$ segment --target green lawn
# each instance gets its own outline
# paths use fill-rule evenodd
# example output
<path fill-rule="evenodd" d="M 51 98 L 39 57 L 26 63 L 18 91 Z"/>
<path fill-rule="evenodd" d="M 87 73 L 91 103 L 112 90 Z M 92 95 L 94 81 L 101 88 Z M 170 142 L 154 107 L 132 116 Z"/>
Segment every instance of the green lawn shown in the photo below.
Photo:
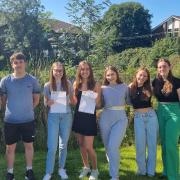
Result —
<path fill-rule="evenodd" d="M 129 146 L 131 147 L 122 147 L 121 150 L 121 160 L 119 174 L 120 172 L 120 180 L 143 180 L 150 179 L 150 178 L 144 177 L 139 177 L 135 176 L 136 169 L 135 154 L 135 150 L 134 146 Z M 82 165 L 80 156 L 79 151 L 78 149 L 74 150 L 70 150 L 68 151 L 68 155 L 66 167 L 68 175 L 70 180 L 78 180 L 79 171 L 80 171 Z M 105 155 L 104 148 L 100 147 L 96 149 L 98 158 L 98 166 L 100 173 L 99 180 L 106 180 L 110 179 L 109 177 L 108 168 L 108 164 L 106 160 Z M 42 178 L 44 174 L 45 168 L 45 164 L 46 152 L 42 151 L 44 152 L 35 152 L 34 165 L 34 171 L 37 178 L 37 180 L 42 180 Z M 16 180 L 24 180 L 25 164 L 24 156 L 21 152 L 16 154 L 15 169 L 15 176 Z M 6 165 L 5 161 L 4 156 L 0 155 L 0 179 L 5 179 L 6 169 Z M 160 155 L 160 147 L 158 147 L 157 164 L 157 168 L 156 170 L 158 174 L 160 173 L 162 169 L 162 165 Z M 60 179 L 57 174 L 58 161 L 56 161 L 55 169 L 54 172 L 52 180 L 56 180 Z M 88 178 L 84 178 L 84 180 L 88 180 Z M 151 178 L 152 179 L 158 179 L 157 177 L 155 178 Z"/>

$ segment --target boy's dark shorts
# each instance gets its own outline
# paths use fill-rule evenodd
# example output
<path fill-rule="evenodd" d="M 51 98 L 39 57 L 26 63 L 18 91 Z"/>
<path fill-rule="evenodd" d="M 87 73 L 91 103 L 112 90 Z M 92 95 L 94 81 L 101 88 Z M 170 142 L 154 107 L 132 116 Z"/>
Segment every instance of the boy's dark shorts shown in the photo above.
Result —
<path fill-rule="evenodd" d="M 35 134 L 35 121 L 31 121 L 26 123 L 14 124 L 5 122 L 4 128 L 4 132 L 6 145 L 10 145 L 16 143 L 21 140 L 26 143 L 29 143 L 34 142 Z"/>

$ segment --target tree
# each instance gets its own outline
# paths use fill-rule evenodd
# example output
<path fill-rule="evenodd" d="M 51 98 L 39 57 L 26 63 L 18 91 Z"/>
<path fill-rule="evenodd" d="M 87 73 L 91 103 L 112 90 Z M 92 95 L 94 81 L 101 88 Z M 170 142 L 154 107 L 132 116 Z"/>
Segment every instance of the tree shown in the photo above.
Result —
<path fill-rule="evenodd" d="M 18 50 L 23 51 L 28 57 L 31 53 L 31 56 L 34 56 L 36 53 L 36 56 L 40 56 L 40 55 L 44 49 L 46 49 L 50 48 L 50 45 L 46 36 L 45 30 L 40 21 L 44 19 L 42 18 L 47 18 L 43 7 L 40 3 L 40 0 L 15 0 L 17 1 L 11 0 L 1 0 L 0 3 L 0 12 L 5 22 L 6 27 L 3 34 L 0 38 L 4 40 L 4 44 L 5 56 L 7 56 L 8 57 L 11 53 Z"/>
<path fill-rule="evenodd" d="M 113 52 L 120 52 L 124 50 L 124 49 L 138 47 L 146 47 L 151 45 L 151 39 L 150 35 L 151 31 L 151 15 L 150 15 L 148 10 L 144 9 L 144 8 L 140 3 L 132 2 L 125 2 L 127 3 L 122 3 L 118 5 L 112 5 L 109 9 L 105 14 L 101 22 L 99 23 L 98 27 L 99 33 L 103 34 L 102 36 L 104 41 L 108 41 L 109 44 L 112 51 Z"/>
<path fill-rule="evenodd" d="M 60 33 L 58 33 L 55 35 L 54 36 L 57 48 L 57 59 L 58 59 L 63 62 L 66 63 L 70 64 L 75 65 L 79 64 L 79 61 L 83 59 L 87 56 L 87 49 L 88 49 L 87 45 L 87 41 L 88 37 L 84 35 L 79 35 L 77 31 L 74 31 L 73 33 L 73 30 L 68 32 L 67 31 L 63 31 Z"/>
<path fill-rule="evenodd" d="M 95 23 L 99 21 L 102 16 L 102 13 L 105 8 L 111 4 L 110 1 L 111 0 L 102 0 L 102 2 L 100 3 L 95 3 L 95 0 L 69 0 L 69 2 L 67 5 L 68 15 L 71 19 L 73 24 L 74 24 L 81 28 L 82 29 L 81 33 L 83 37 L 88 37 L 87 41 L 88 49 L 87 55 L 90 55 L 91 53 L 92 48 L 93 44 L 92 45 L 93 31 L 93 27 Z"/>

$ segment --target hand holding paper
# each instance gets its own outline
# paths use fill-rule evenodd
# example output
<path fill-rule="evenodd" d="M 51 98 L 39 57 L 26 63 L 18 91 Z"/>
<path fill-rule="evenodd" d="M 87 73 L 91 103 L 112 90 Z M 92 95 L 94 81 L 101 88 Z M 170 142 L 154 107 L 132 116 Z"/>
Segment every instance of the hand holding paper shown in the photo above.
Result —
<path fill-rule="evenodd" d="M 79 108 L 79 112 L 90 113 L 90 114 L 94 114 L 95 109 L 96 105 L 96 103 L 97 93 L 93 91 L 82 91 L 82 92 Z"/>
<path fill-rule="evenodd" d="M 51 105 L 50 110 L 51 113 L 66 113 L 67 100 L 66 96 L 66 92 L 64 91 L 52 91 L 51 94 L 51 99 L 54 100 L 54 104 Z"/>

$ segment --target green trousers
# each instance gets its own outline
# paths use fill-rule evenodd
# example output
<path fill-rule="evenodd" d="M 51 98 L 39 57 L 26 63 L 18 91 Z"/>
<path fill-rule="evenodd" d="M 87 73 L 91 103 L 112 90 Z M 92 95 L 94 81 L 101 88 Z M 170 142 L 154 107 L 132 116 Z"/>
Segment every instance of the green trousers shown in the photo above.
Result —
<path fill-rule="evenodd" d="M 163 174 L 167 176 L 169 180 L 180 180 L 180 175 L 179 152 L 179 148 L 178 143 L 180 135 L 180 103 L 176 103 L 160 104 L 159 102 L 157 112 L 159 124 L 160 137 L 161 141 L 162 150 L 163 170 Z"/>

